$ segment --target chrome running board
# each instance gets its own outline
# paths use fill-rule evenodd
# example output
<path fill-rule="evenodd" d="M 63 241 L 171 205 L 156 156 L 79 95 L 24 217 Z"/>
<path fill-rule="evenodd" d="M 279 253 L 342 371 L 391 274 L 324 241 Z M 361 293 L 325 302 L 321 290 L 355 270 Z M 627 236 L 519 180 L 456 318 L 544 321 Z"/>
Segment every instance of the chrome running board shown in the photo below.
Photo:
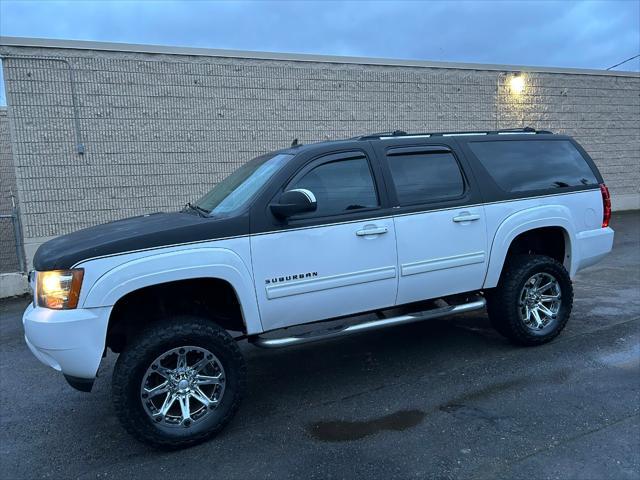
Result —
<path fill-rule="evenodd" d="M 412 323 L 459 313 L 467 312 L 481 309 L 485 307 L 486 303 L 484 297 L 477 300 L 459 305 L 450 305 L 421 312 L 365 322 L 346 326 L 338 326 L 332 329 L 328 329 L 321 331 L 312 331 L 296 336 L 276 338 L 266 338 L 259 335 L 250 339 L 250 342 L 259 347 L 266 348 L 278 348 L 314 342 L 353 334 L 362 332 L 371 331 L 393 326 Z"/>

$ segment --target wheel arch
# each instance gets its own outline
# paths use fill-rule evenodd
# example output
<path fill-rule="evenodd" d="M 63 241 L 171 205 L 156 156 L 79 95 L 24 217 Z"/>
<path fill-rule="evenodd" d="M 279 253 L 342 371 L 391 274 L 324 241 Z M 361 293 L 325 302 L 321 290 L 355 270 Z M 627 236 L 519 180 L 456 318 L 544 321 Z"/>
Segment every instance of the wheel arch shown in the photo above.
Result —
<path fill-rule="evenodd" d="M 545 229 L 556 229 L 561 232 L 564 242 L 562 249 L 562 263 L 573 277 L 577 267 L 576 259 L 574 253 L 574 243 L 575 233 L 569 209 L 561 205 L 546 205 L 523 210 L 515 213 L 504 219 L 497 229 L 492 239 L 489 262 L 483 288 L 492 288 L 497 285 L 512 245 L 525 235 Z"/>
<path fill-rule="evenodd" d="M 205 319 L 225 329 L 246 334 L 247 330 L 236 291 L 228 281 L 217 278 L 208 277 L 179 280 L 147 286 L 130 292 L 117 300 L 111 311 L 108 321 L 105 345 L 115 352 L 119 352 L 140 332 L 152 324 L 174 319 L 186 315 Z"/>
<path fill-rule="evenodd" d="M 241 257 L 231 250 L 224 248 L 209 248 L 205 247 L 161 252 L 127 260 L 106 271 L 94 281 L 84 299 L 83 308 L 89 308 L 101 306 L 115 306 L 129 295 L 151 288 L 185 282 L 200 281 L 228 285 L 229 292 L 233 292 L 238 302 L 245 333 L 252 334 L 261 332 L 262 328 L 251 274 Z"/>

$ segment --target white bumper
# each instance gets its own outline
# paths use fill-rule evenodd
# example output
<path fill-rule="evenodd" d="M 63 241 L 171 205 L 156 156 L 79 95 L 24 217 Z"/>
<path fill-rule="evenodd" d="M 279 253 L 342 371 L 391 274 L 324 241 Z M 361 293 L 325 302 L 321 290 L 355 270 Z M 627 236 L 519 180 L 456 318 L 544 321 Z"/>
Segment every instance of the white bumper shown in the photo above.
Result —
<path fill-rule="evenodd" d="M 23 316 L 23 322 L 26 343 L 34 355 L 43 363 L 63 373 L 69 382 L 75 387 L 73 380 L 92 382 L 96 375 L 104 350 L 109 316 L 111 307 L 65 310 L 54 310 L 43 308 L 34 308 L 31 304 L 26 310 Z"/>
<path fill-rule="evenodd" d="M 577 263 L 574 274 L 581 270 L 598 262 L 604 258 L 613 249 L 614 231 L 609 227 L 592 230 L 582 231 L 576 235 L 576 253 L 574 254 L 577 258 Z"/>

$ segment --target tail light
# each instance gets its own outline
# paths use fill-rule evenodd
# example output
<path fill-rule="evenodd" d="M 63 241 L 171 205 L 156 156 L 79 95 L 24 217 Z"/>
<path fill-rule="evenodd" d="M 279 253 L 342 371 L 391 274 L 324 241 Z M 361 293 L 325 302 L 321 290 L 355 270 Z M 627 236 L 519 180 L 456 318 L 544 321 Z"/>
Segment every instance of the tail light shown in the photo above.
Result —
<path fill-rule="evenodd" d="M 603 206 L 603 213 L 602 228 L 605 228 L 609 226 L 611 215 L 611 200 L 609 191 L 607 186 L 603 183 L 604 184 L 600 184 L 600 188 L 602 196 Z"/>

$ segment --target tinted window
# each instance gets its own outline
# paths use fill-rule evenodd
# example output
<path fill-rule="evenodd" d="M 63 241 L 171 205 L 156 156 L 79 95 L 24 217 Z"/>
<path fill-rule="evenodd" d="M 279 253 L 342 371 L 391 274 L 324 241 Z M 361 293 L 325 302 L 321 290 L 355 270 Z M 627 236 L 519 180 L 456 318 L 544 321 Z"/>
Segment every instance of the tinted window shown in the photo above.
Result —
<path fill-rule="evenodd" d="M 451 153 L 411 153 L 413 154 L 393 155 L 388 156 L 388 162 L 400 205 L 405 205 L 423 203 L 461 196 L 464 191 L 464 182 L 457 162 Z"/>
<path fill-rule="evenodd" d="M 499 186 L 505 191 L 514 192 L 533 190 L 597 184 L 597 180 L 593 172 L 580 153 L 571 142 L 563 140 L 536 140 L 534 141 L 503 141 L 473 142 L 469 143 L 470 148 Z"/>
<path fill-rule="evenodd" d="M 303 188 L 308 189 L 315 195 L 317 203 L 317 210 L 310 216 L 328 216 L 378 206 L 378 200 L 373 178 L 366 158 L 361 157 L 320 164 L 286 189 Z"/>

